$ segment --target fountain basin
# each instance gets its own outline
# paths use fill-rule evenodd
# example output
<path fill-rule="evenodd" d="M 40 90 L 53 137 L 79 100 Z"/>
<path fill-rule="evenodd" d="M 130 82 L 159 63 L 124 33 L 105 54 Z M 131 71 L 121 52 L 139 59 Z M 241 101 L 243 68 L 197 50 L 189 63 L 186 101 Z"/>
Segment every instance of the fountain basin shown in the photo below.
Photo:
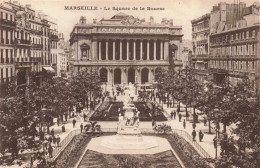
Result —
<path fill-rule="evenodd" d="M 128 149 L 137 150 L 144 150 L 157 147 L 158 145 L 156 138 L 152 138 L 148 136 L 142 136 L 141 134 L 135 135 L 128 135 L 119 134 L 111 136 L 105 137 L 101 140 L 101 141 L 100 145 L 107 148 L 114 149 L 120 149 L 124 150 Z"/>

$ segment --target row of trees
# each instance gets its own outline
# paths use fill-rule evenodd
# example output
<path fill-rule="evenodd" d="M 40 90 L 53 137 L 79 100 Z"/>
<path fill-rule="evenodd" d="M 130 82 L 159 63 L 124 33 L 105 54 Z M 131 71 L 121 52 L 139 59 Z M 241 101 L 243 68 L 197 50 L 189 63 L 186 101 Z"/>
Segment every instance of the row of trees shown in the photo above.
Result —
<path fill-rule="evenodd" d="M 260 105 L 258 95 L 253 88 L 250 87 L 246 79 L 235 86 L 230 85 L 228 80 L 219 86 L 215 85 L 213 81 L 207 81 L 201 82 L 195 79 L 195 71 L 191 68 L 187 67 L 178 71 L 160 69 L 156 73 L 156 78 L 159 90 L 162 94 L 167 93 L 173 97 L 179 104 L 181 102 L 187 106 L 193 107 L 193 121 L 196 122 L 196 115 L 206 115 L 209 123 L 209 133 L 211 133 L 211 121 L 216 125 L 216 131 L 220 131 L 219 123 L 222 123 L 223 127 L 222 131 L 223 133 L 221 137 L 218 141 L 221 147 L 221 157 L 214 161 L 217 167 L 230 167 L 234 166 L 241 167 L 257 167 L 260 163 L 260 113 L 259 109 Z M 226 127 L 232 124 L 236 125 L 232 132 L 237 138 L 233 139 L 232 135 L 227 136 L 226 130 L 227 131 Z M 195 114 L 195 109 L 199 109 L 200 113 Z"/>
<path fill-rule="evenodd" d="M 39 135 L 36 128 L 40 126 L 40 123 L 45 122 L 52 121 L 52 118 L 57 118 L 63 120 L 63 115 L 67 113 L 73 109 L 73 105 L 80 108 L 78 109 L 82 109 L 89 104 L 94 104 L 96 98 L 100 97 L 102 93 L 100 80 L 96 71 L 92 70 L 82 70 L 76 75 L 68 79 L 57 77 L 49 77 L 44 79 L 39 86 L 37 83 L 37 75 L 32 73 L 29 77 L 29 84 L 21 86 L 17 86 L 15 78 L 8 86 L 8 94 L 1 103 L 0 110 L 0 151 L 3 156 L 7 152 L 12 153 L 13 159 L 18 156 L 19 151 L 27 149 L 36 149 L 41 143 L 34 138 Z"/>

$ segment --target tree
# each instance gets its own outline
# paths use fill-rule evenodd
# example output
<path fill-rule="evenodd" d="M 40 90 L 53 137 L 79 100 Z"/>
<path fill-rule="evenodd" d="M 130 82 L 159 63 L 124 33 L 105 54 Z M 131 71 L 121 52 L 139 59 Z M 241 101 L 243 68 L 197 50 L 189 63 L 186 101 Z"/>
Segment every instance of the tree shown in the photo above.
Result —
<path fill-rule="evenodd" d="M 194 69 L 193 69 L 189 67 L 185 67 L 185 69 L 182 69 L 179 74 L 179 78 L 181 82 L 180 84 L 184 87 L 182 91 L 183 97 L 183 103 L 187 104 L 186 105 L 186 111 L 187 109 L 187 105 L 191 105 L 189 106 L 193 107 L 193 121 L 194 123 L 198 122 L 196 112 L 195 114 L 195 109 L 200 106 L 200 99 L 202 98 L 201 96 L 204 90 L 203 90 L 204 88 L 203 83 L 199 82 L 195 77 L 196 76 L 195 73 Z"/>
<path fill-rule="evenodd" d="M 47 115 L 48 115 L 52 117 L 57 117 L 58 119 L 58 124 L 60 118 L 63 122 L 63 116 L 65 112 L 67 112 L 71 104 L 73 104 L 73 101 L 70 88 L 69 81 L 66 79 L 59 77 L 54 77 L 56 78 L 48 79 L 49 80 L 43 82 L 38 92 L 38 101 L 39 99 L 41 106 L 47 108 L 46 116 Z"/>
<path fill-rule="evenodd" d="M 1 140 L 1 151 L 3 154 L 7 151 L 11 151 L 13 159 L 18 156 L 18 151 L 30 148 L 38 147 L 39 144 L 35 141 L 35 137 L 37 133 L 35 127 L 39 122 L 38 117 L 40 114 L 39 110 L 36 105 L 35 91 L 37 90 L 37 87 L 33 81 L 26 85 L 19 85 L 21 86 L 16 85 L 16 79 L 14 78 L 10 83 L 8 87 L 8 95 L 4 99 L 1 105 L 0 116 L 0 120 L 1 126 L 0 124 Z"/>
<path fill-rule="evenodd" d="M 244 81 L 236 85 L 238 86 L 227 88 L 228 92 L 224 97 L 224 101 L 226 98 L 226 96 L 231 97 L 221 106 L 222 110 L 227 108 L 231 111 L 227 113 L 229 114 L 221 113 L 217 119 L 225 124 L 232 123 L 236 124 L 236 126 L 233 130 L 232 133 L 236 135 L 238 138 L 235 142 L 232 137 L 228 137 L 227 133 L 220 141 L 222 151 L 221 153 L 221 157 L 217 159 L 215 163 L 217 167 L 245 167 L 257 167 L 260 163 L 260 131 L 259 133 L 260 125 L 259 98 L 256 93 L 254 95 L 248 84 Z"/>
<path fill-rule="evenodd" d="M 164 123 L 163 123 L 161 124 L 160 124 L 155 127 L 154 128 L 154 129 L 156 132 L 165 134 L 171 131 L 172 131 L 171 126 Z"/>
<path fill-rule="evenodd" d="M 88 121 L 88 124 L 85 125 L 84 128 L 86 132 L 90 131 L 93 135 L 94 134 L 97 132 L 101 132 L 101 126 L 96 122 L 98 121 Z"/>
<path fill-rule="evenodd" d="M 101 95 L 102 92 L 101 87 L 101 82 L 99 77 L 96 71 L 94 70 L 90 70 L 84 69 L 80 71 L 79 72 L 79 73 L 71 78 L 70 81 L 71 90 L 73 94 L 73 96 L 77 103 L 77 106 L 81 108 L 82 109 L 87 106 L 88 106 L 89 102 L 91 102 L 91 98 L 93 97 L 95 102 L 95 99 L 96 95 L 97 97 Z"/>

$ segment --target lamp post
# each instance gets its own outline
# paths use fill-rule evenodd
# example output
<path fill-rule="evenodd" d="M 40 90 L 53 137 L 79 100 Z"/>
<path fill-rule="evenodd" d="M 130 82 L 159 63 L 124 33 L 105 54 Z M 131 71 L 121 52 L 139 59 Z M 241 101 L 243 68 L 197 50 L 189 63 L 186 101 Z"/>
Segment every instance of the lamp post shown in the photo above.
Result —
<path fill-rule="evenodd" d="M 219 123 L 218 119 L 215 127 L 215 138 L 213 139 L 215 150 L 215 156 L 217 159 L 217 150 L 218 152 L 217 147 L 218 139 L 219 137 L 218 136 L 220 127 L 219 129 Z M 212 111 L 214 111 L 212 115 L 215 119 L 217 117 L 219 113 L 219 109 L 217 108 L 216 108 Z"/>

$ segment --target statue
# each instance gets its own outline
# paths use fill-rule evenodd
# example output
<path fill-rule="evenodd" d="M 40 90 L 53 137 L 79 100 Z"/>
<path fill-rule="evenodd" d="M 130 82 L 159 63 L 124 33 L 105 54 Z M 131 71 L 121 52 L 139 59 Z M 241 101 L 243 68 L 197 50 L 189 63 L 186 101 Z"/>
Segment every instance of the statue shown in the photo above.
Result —
<path fill-rule="evenodd" d="M 121 113 L 119 113 L 119 117 L 118 126 L 118 131 L 123 129 L 124 127 L 123 126 L 125 125 L 124 118 Z"/>
<path fill-rule="evenodd" d="M 133 125 L 136 127 L 139 127 L 139 119 L 140 111 L 137 111 L 134 117 L 134 121 Z"/>

